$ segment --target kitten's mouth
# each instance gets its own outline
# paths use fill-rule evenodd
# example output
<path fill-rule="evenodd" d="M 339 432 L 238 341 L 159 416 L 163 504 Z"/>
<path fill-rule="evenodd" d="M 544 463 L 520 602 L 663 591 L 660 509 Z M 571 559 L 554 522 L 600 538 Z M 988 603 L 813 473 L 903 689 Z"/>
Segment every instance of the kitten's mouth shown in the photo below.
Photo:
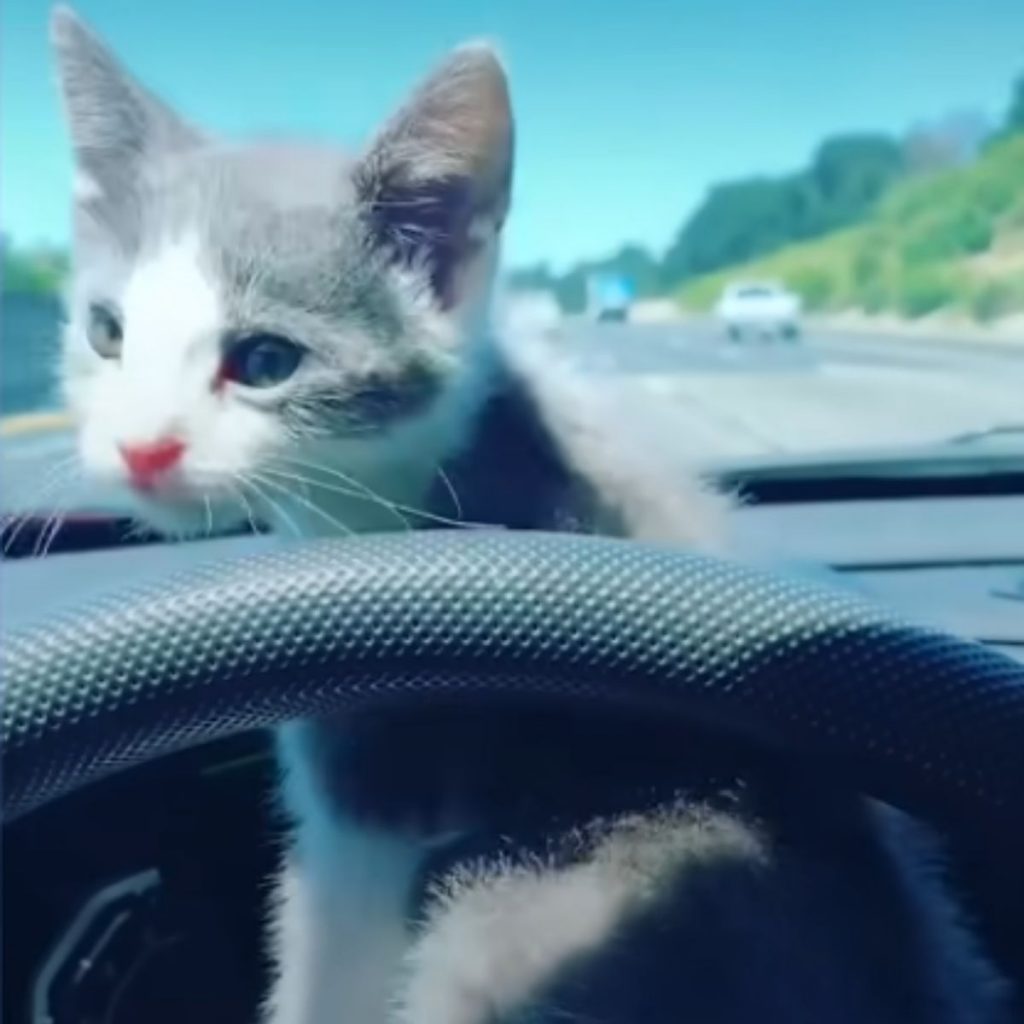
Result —
<path fill-rule="evenodd" d="M 223 499 L 224 495 L 213 489 L 200 489 L 180 479 L 155 481 L 141 481 L 129 478 L 124 481 L 124 486 L 138 503 L 145 509 L 153 508 L 174 513 L 187 515 L 191 510 L 203 508 L 205 502 L 216 499 Z"/>
<path fill-rule="evenodd" d="M 190 485 L 181 476 L 158 479 L 146 479 L 128 476 L 124 482 L 128 488 L 138 495 L 160 501 L 191 501 L 202 500 L 202 491 Z"/>
<path fill-rule="evenodd" d="M 179 466 L 158 474 L 122 473 L 121 484 L 135 496 L 149 503 L 172 507 L 180 506 L 184 508 L 203 505 L 207 500 L 224 501 L 232 493 L 232 489 L 219 474 L 208 472 L 194 472 Z"/>
<path fill-rule="evenodd" d="M 180 485 L 176 486 L 152 481 L 147 481 L 130 478 L 125 484 L 138 495 L 155 498 L 157 501 L 164 497 L 173 499 L 175 495 L 183 493 L 183 489 Z"/>
<path fill-rule="evenodd" d="M 126 484 L 135 501 L 138 520 L 161 533 L 182 536 L 209 536 L 228 529 L 234 529 L 252 519 L 251 511 L 247 511 L 237 493 L 223 487 L 205 487 L 200 489 L 181 480 L 140 486 L 133 482 Z"/>

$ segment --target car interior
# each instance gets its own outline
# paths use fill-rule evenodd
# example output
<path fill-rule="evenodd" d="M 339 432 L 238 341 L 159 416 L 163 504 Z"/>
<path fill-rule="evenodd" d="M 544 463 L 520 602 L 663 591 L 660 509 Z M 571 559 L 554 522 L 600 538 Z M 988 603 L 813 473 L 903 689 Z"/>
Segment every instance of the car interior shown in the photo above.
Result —
<path fill-rule="evenodd" d="M 0 1017 L 10 1024 L 449 1024 L 736 1024 L 719 990 L 760 1005 L 762 977 L 785 1007 L 807 994 L 784 970 L 807 950 L 807 988 L 837 1015 L 797 1022 L 768 1007 L 754 1024 L 843 1024 L 869 1006 L 941 1006 L 934 1024 L 994 1024 L 970 970 L 985 960 L 1009 981 L 1010 1024 L 1024 1011 L 1024 0 L 967 3 L 707 4 L 321 4 L 8 0 L 3 5 L 0 146 Z M 766 849 L 750 889 L 714 879 L 726 913 L 636 917 L 653 946 L 591 942 L 596 955 L 560 961 L 588 1013 L 560 1007 L 549 956 L 506 1007 L 480 984 L 465 1015 L 398 1013 L 395 975 L 371 971 L 370 1011 L 352 1012 L 349 962 L 323 956 L 295 1005 L 268 993 L 321 939 L 312 928 L 272 948 L 268 924 L 287 901 L 376 968 L 378 937 L 394 962 L 430 929 L 431 913 L 476 867 L 577 869 L 578 837 L 640 807 L 675 828 L 674 810 L 716 811 L 708 792 Z M 392 917 L 366 940 L 362 896 L 388 889 L 372 834 L 332 827 L 380 794 L 347 760 L 358 727 L 391 710 L 407 729 L 366 740 L 384 776 L 387 851 L 415 881 L 383 898 Z M 931 890 L 872 800 L 920 821 L 939 837 L 945 862 L 933 866 L 964 915 L 931 931 Z M 283 857 L 306 851 L 283 807 L 293 797 L 297 820 L 356 847 L 370 868 L 334 873 L 336 846 L 280 900 Z M 667 949 L 690 943 L 686 969 L 707 983 L 712 1021 L 693 1019 L 657 993 L 691 992 Z M 588 879 L 610 906 L 606 938 L 633 908 L 620 881 L 653 890 L 646 869 Z M 310 785 L 282 786 L 284 724 L 302 732 Z M 536 743 L 501 716 L 512 711 L 550 726 Z M 394 811 L 411 789 L 445 806 Z M 770 956 L 726 957 L 752 935 Z M 720 507 L 729 539 L 716 556 L 710 542 Z M 346 889 L 345 915 L 311 883 Z M 873 926 L 835 927 L 850 908 Z M 983 954 L 961 969 L 969 932 Z"/>
<path fill-rule="evenodd" d="M 76 790 L 7 825 L 4 830 L 5 1020 L 57 1023 L 102 1021 L 253 1021 L 267 968 L 261 943 L 268 889 L 283 827 L 272 797 L 274 767 L 267 733 L 255 729 L 159 758 Z M 931 477 L 894 474 L 898 488 L 850 463 L 815 473 L 779 469 L 721 467 L 719 478 L 742 498 L 735 531 L 744 556 L 772 571 L 856 593 L 898 613 L 992 648 L 1024 664 L 1024 479 L 1005 474 L 997 480 Z M 142 536 L 125 541 L 126 522 L 94 513 L 71 520 L 47 558 L 28 557 L 45 517 L 25 521 L 21 545 L 7 552 L 0 581 L 6 635 L 27 628 L 68 606 L 84 606 L 136 583 L 165 580 L 182 567 L 255 554 L 289 542 L 264 534 L 173 544 Z M 995 936 L 1004 957 L 1010 938 Z"/>

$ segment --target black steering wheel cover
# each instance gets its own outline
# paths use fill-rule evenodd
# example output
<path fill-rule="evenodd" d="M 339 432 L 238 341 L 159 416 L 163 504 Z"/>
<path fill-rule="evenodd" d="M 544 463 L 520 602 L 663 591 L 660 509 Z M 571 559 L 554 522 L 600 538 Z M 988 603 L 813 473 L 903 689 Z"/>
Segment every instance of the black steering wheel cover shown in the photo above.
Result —
<path fill-rule="evenodd" d="M 167 582 L 133 589 L 5 637 L 0 655 L 3 683 L 3 814 L 7 821 L 106 774 L 215 737 L 349 708 L 379 707 L 447 694 L 493 692 L 619 702 L 703 721 L 756 743 L 816 758 L 866 791 L 955 832 L 983 828 L 1005 843 L 1020 836 L 1024 809 L 1024 668 L 999 652 L 903 621 L 847 592 L 782 578 L 740 565 L 648 544 L 585 536 L 482 530 L 434 531 L 312 542 L 197 569 Z"/>

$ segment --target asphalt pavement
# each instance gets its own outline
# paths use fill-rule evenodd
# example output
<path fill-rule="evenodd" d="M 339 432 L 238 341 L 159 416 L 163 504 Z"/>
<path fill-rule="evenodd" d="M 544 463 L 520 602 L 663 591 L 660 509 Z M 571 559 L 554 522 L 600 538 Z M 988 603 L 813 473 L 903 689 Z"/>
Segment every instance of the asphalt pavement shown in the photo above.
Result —
<path fill-rule="evenodd" d="M 698 321 L 675 324 L 599 324 L 577 321 L 567 328 L 565 344 L 579 370 L 602 378 L 602 386 L 618 389 L 623 401 L 642 415 L 664 417 L 666 435 L 686 444 L 697 460 L 926 443 L 1001 423 L 1024 421 L 1024 345 L 992 345 L 854 334 L 810 329 L 797 342 L 749 340 L 731 343 L 714 324 Z"/>

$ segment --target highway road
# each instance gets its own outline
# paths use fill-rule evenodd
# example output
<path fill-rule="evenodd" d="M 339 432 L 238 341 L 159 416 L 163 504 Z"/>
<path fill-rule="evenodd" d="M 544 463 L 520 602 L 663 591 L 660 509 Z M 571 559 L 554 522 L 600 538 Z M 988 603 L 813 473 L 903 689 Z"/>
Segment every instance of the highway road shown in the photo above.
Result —
<path fill-rule="evenodd" d="M 579 371 L 591 377 L 595 385 L 616 392 L 619 407 L 647 421 L 648 435 L 685 448 L 679 453 L 698 464 L 714 460 L 933 442 L 1002 422 L 1024 422 L 1024 346 L 993 347 L 811 331 L 799 343 L 729 343 L 708 323 L 602 325 L 576 320 L 566 324 L 561 343 Z M 54 493 L 45 491 L 47 468 L 70 450 L 68 434 L 51 430 L 0 437 L 0 487 L 7 510 L 26 502 L 48 505 Z"/>
<path fill-rule="evenodd" d="M 1024 345 L 974 345 L 965 342 L 927 341 L 810 330 L 798 343 L 728 342 L 712 324 L 701 322 L 649 325 L 601 325 L 577 321 L 566 328 L 565 346 L 579 370 L 602 378 L 602 385 L 617 390 L 623 402 L 644 416 L 664 416 L 666 435 L 686 444 L 697 460 L 925 443 L 1007 422 L 1024 422 Z"/>

